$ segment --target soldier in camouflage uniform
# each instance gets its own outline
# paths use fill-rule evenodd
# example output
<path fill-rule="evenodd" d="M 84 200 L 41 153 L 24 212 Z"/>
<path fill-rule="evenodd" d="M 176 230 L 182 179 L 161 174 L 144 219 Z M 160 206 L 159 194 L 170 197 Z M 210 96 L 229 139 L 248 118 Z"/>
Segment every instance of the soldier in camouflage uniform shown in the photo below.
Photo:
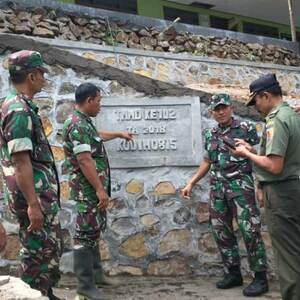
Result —
<path fill-rule="evenodd" d="M 5 197 L 12 212 L 16 216 L 20 226 L 19 235 L 22 246 L 21 252 L 22 272 L 22 279 L 33 288 L 39 290 L 50 299 L 60 299 L 53 295 L 52 287 L 57 283 L 60 277 L 59 266 L 59 260 L 61 253 L 61 238 L 60 225 L 58 220 L 59 200 L 59 186 L 55 164 L 51 149 L 43 129 L 37 106 L 32 101 L 35 94 L 41 91 L 46 82 L 43 76 L 45 70 L 41 56 L 38 52 L 24 50 L 11 54 L 8 60 L 10 79 L 15 89 L 4 101 L 1 108 L 0 125 L 1 161 L 5 182 Z"/>
<path fill-rule="evenodd" d="M 259 209 L 256 203 L 252 173 L 252 167 L 250 161 L 246 159 L 236 157 L 231 154 L 230 148 L 235 145 L 235 139 L 245 139 L 249 144 L 254 145 L 258 143 L 258 138 L 255 126 L 251 123 L 238 121 L 232 117 L 232 109 L 230 97 L 226 94 L 220 94 L 212 97 L 210 107 L 210 111 L 215 120 L 218 122 L 218 126 L 212 129 L 205 129 L 204 134 L 205 147 L 204 159 L 200 165 L 198 171 L 182 191 L 182 195 L 185 199 L 190 197 L 193 186 L 210 171 L 210 183 L 211 187 L 210 198 L 210 222 L 212 229 L 214 238 L 217 244 L 221 254 L 223 262 L 226 268 L 224 279 L 217 283 L 217 288 L 224 289 L 242 285 L 243 281 L 240 270 L 240 261 L 237 241 L 234 232 L 232 221 L 235 218 L 243 237 L 246 246 L 250 268 L 255 274 L 255 278 L 249 286 L 244 289 L 243 294 L 246 296 L 257 296 L 269 290 L 266 275 L 266 259 L 265 250 L 260 231 L 261 226 Z"/>
<path fill-rule="evenodd" d="M 63 134 L 65 157 L 64 170 L 69 173 L 70 197 L 76 201 L 76 206 L 77 214 L 74 241 L 74 270 L 79 282 L 77 289 L 78 295 L 83 299 L 102 299 L 99 291 L 94 284 L 103 285 L 113 285 L 112 281 L 104 276 L 100 261 L 99 244 L 100 232 L 105 230 L 106 224 L 106 209 L 108 202 L 108 196 L 110 196 L 110 170 L 106 152 L 102 141 L 110 140 L 116 138 L 132 139 L 132 134 L 125 132 L 108 132 L 102 131 L 98 133 L 92 121 L 91 117 L 96 117 L 100 110 L 100 105 L 101 97 L 100 90 L 94 85 L 90 83 L 84 83 L 78 87 L 75 93 L 76 109 L 74 112 L 66 121 L 63 128 Z"/>

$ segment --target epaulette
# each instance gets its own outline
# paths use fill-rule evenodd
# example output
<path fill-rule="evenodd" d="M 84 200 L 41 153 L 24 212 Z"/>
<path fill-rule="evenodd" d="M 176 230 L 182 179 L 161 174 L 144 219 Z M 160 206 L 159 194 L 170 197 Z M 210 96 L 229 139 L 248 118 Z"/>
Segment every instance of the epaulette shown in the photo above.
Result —
<path fill-rule="evenodd" d="M 273 111 L 267 116 L 267 120 L 272 119 L 276 116 L 279 111 L 279 108 L 277 108 L 277 109 Z"/>
<path fill-rule="evenodd" d="M 15 96 L 10 98 L 8 98 L 3 102 L 2 107 L 8 114 L 14 112 L 27 111 L 28 109 L 25 101 L 18 95 Z"/>

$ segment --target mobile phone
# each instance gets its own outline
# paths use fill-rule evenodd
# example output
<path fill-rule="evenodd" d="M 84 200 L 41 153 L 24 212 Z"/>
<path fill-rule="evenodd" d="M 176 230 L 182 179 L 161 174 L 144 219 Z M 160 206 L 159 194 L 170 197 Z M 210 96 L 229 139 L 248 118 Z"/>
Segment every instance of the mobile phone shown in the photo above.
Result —
<path fill-rule="evenodd" d="M 222 138 L 222 140 L 226 146 L 230 148 L 231 149 L 235 150 L 236 149 L 235 142 L 232 140 L 226 138 Z"/>

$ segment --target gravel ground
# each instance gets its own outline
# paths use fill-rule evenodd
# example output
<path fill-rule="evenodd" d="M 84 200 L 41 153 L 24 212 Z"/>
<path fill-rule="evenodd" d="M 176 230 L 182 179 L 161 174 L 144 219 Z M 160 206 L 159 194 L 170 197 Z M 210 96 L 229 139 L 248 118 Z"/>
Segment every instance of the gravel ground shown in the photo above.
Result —
<path fill-rule="evenodd" d="M 121 284 L 119 287 L 100 289 L 105 297 L 104 299 L 117 300 L 117 299 L 128 300 L 195 300 L 233 300 L 248 299 L 271 300 L 280 300 L 279 286 L 279 282 L 270 282 L 270 291 L 262 297 L 250 298 L 244 297 L 242 294 L 242 287 L 239 287 L 228 290 L 219 290 L 215 288 L 215 283 L 219 278 L 200 277 L 188 278 L 183 277 L 171 278 L 147 277 L 139 277 L 119 276 L 118 279 Z M 71 277 L 64 276 L 60 283 L 60 287 L 54 290 L 56 295 L 67 300 L 73 300 L 76 295 L 75 289 L 76 287 L 76 281 Z M 244 288 L 250 281 L 249 279 L 244 284 Z"/>

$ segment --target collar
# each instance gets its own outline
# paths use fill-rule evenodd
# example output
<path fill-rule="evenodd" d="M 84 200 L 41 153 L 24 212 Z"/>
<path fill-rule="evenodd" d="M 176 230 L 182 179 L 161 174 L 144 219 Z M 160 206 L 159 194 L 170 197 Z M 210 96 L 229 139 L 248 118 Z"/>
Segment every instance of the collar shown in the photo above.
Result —
<path fill-rule="evenodd" d="M 38 113 L 39 109 L 37 105 L 26 95 L 21 93 L 20 94 L 16 94 L 18 93 L 15 91 L 16 95 L 18 95 L 22 98 L 31 109 L 36 113 Z"/>
<path fill-rule="evenodd" d="M 288 103 L 284 102 L 282 102 L 282 103 L 273 108 L 266 117 L 265 120 L 267 121 L 275 116 L 276 116 L 276 115 L 280 110 L 283 107 L 289 106 Z"/>
<path fill-rule="evenodd" d="M 92 120 L 89 116 L 78 109 L 75 109 L 75 113 L 74 111 L 75 115 L 76 115 L 84 119 L 90 123 L 93 124 Z"/>
<path fill-rule="evenodd" d="M 223 132 L 223 133 L 233 128 L 238 128 L 240 126 L 240 122 L 233 117 L 232 116 L 232 121 L 230 125 L 226 126 L 220 126 L 220 124 L 217 125 L 219 126 L 214 127 L 213 130 L 215 132 L 220 131 L 218 132 Z"/>

